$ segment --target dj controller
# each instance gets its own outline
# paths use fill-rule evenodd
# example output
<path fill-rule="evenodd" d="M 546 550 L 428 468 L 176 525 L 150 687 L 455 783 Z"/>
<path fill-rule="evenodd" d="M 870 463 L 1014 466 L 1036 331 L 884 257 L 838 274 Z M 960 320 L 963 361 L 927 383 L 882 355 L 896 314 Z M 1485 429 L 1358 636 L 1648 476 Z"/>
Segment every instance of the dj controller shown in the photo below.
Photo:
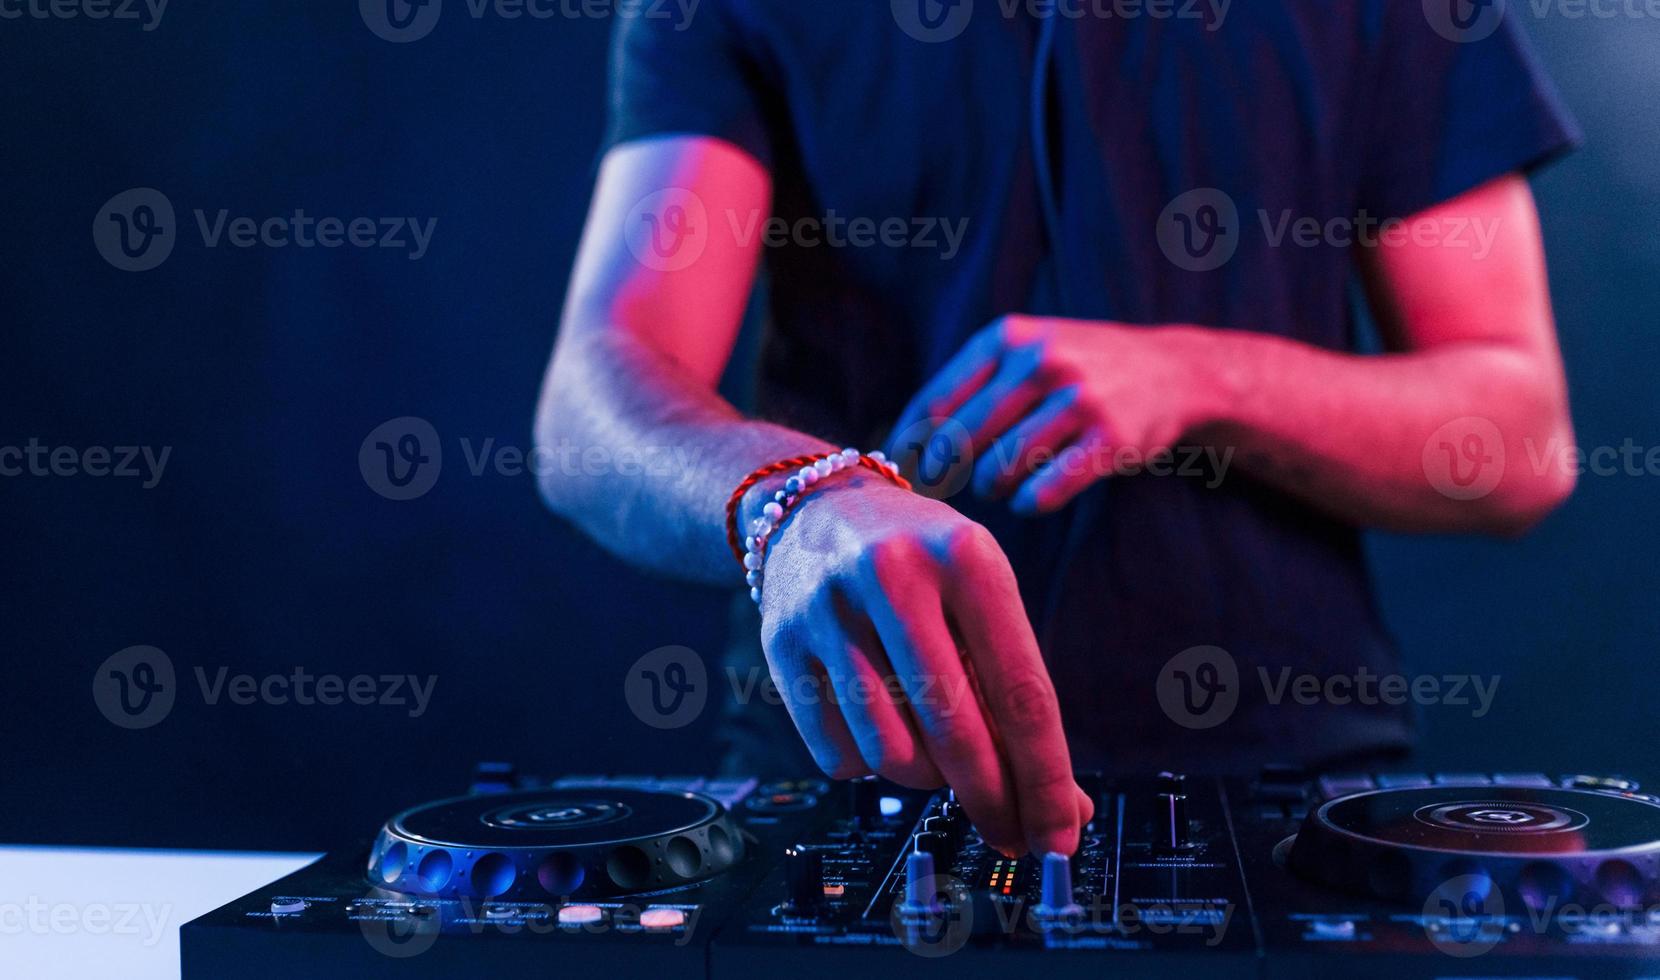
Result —
<path fill-rule="evenodd" d="M 568 976 L 676 978 L 843 977 L 871 971 L 959 977 L 1171 977 L 1194 969 L 1209 977 L 1660 977 L 1660 801 L 1625 777 L 1521 773 L 1311 775 L 1271 766 L 1254 778 L 1213 778 L 1167 772 L 1135 777 L 1079 775 L 1097 807 L 1076 854 L 1008 857 L 983 845 L 955 797 L 876 782 L 579 776 L 536 781 L 497 764 L 482 767 L 471 793 L 396 814 L 372 840 L 365 839 L 185 925 L 180 932 L 184 978 Z"/>

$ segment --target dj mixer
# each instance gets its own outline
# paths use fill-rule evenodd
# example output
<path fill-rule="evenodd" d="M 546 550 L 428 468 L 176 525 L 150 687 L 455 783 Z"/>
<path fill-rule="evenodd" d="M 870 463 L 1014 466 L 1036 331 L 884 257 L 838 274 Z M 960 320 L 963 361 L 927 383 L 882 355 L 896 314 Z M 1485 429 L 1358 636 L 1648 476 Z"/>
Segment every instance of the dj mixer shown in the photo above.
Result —
<path fill-rule="evenodd" d="M 1270 766 L 1254 778 L 1217 778 L 1162 771 L 1139 776 L 1079 775 L 1097 808 L 1076 853 L 1009 857 L 986 847 L 950 791 L 918 792 L 871 780 L 589 776 L 529 779 L 505 765 L 484 765 L 470 793 L 396 814 L 377 833 L 186 925 L 180 935 L 185 978 L 538 976 L 543 975 L 672 978 L 843 978 L 870 971 L 958 977 L 1166 977 L 1194 969 L 1215 977 L 1660 977 L 1660 803 L 1627 777 L 1522 773 L 1311 774 Z"/>

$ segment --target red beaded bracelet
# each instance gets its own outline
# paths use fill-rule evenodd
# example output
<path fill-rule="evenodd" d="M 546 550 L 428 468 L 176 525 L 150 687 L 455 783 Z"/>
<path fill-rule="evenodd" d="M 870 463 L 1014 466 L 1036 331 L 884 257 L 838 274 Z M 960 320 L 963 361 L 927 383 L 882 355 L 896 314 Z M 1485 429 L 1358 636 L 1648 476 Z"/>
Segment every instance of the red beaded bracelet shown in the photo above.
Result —
<path fill-rule="evenodd" d="M 880 453 L 865 455 L 852 448 L 839 453 L 827 452 L 798 456 L 765 465 L 752 472 L 735 488 L 726 505 L 726 526 L 728 543 L 735 557 L 746 569 L 753 593 L 759 569 L 750 567 L 752 560 L 747 557 L 752 552 L 759 554 L 755 549 L 746 549 L 742 543 L 738 525 L 738 510 L 746 493 L 763 479 L 795 470 L 783 489 L 776 491 L 765 515 L 757 520 L 757 524 L 766 524 L 768 530 L 776 527 L 785 514 L 810 487 L 824 477 L 852 465 L 862 466 L 888 479 L 903 489 L 911 489 L 910 485 Z"/>

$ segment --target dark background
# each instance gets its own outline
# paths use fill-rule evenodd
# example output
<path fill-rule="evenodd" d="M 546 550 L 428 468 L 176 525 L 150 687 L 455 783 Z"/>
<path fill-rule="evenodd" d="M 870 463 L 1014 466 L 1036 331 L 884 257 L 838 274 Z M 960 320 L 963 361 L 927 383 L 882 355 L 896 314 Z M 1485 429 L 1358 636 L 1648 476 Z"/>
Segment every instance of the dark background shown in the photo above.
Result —
<path fill-rule="evenodd" d="M 543 513 L 531 477 L 470 473 L 461 441 L 529 448 L 531 415 L 588 196 L 602 115 L 608 19 L 476 19 L 456 0 L 427 38 L 396 45 L 374 36 L 352 3 L 174 3 L 154 31 L 118 21 L 0 20 L 6 98 L 0 100 L 0 445 L 173 447 L 161 484 L 94 476 L 0 478 L 0 636 L 6 667 L 0 694 L 0 841 L 315 848 L 368 831 L 393 808 L 460 789 L 474 759 L 506 757 L 543 772 L 705 770 L 712 711 L 687 728 L 662 733 L 637 722 L 623 703 L 624 669 L 655 646 L 684 643 L 714 660 L 725 627 L 723 595 L 642 579 Z M 1372 548 L 1384 603 L 1413 670 L 1501 675 L 1492 715 L 1435 707 L 1424 711 L 1424 766 L 1651 770 L 1657 727 L 1650 681 L 1659 627 L 1654 475 L 1583 476 L 1575 499 L 1522 542 L 1378 538 Z M 1659 444 L 1660 264 L 1653 247 L 1660 210 L 1660 22 L 1532 15 L 1514 3 L 1588 134 L 1588 145 L 1537 180 L 1581 445 Z M 437 218 L 431 251 L 417 262 L 398 250 L 203 247 L 192 212 L 287 216 L 298 206 L 311 215 Z M 287 674 L 301 664 L 311 673 L 436 675 L 432 707 L 418 719 L 395 707 L 203 704 L 192 670 Z M 148 273 L 119 272 L 97 253 L 89 230 L 104 201 L 131 187 L 159 188 L 177 208 L 180 238 L 169 260 Z M 92 700 L 94 670 L 114 652 L 138 643 L 163 648 L 180 674 L 179 702 L 158 726 L 133 732 L 109 723 Z M 359 448 L 374 427 L 401 415 L 429 420 L 443 442 L 443 472 L 431 493 L 403 503 L 377 496 L 358 471 Z"/>

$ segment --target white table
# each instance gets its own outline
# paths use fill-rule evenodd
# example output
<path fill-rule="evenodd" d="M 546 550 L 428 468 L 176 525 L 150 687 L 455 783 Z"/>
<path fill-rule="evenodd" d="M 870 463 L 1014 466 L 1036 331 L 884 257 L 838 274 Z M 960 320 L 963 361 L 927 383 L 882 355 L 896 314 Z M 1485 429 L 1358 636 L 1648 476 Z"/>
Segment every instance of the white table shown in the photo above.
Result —
<path fill-rule="evenodd" d="M 315 860 L 316 854 L 289 854 L 0 846 L 0 977 L 119 978 L 126 980 L 176 980 L 179 970 L 179 925 Z"/>

